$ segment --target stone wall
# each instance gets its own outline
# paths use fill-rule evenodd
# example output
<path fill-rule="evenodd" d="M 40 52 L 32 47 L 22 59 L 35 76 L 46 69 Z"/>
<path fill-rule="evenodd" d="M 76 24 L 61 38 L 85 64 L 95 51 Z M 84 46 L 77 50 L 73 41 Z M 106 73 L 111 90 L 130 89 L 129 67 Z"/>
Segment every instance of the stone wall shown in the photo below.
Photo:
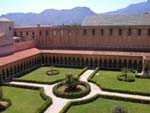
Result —
<path fill-rule="evenodd" d="M 30 27 L 29 29 L 24 27 L 16 28 L 15 27 L 16 34 L 17 36 L 21 36 L 27 38 L 24 40 L 29 40 L 34 38 L 35 41 L 36 39 L 37 46 L 38 48 L 51 49 L 73 49 L 94 50 L 104 50 L 125 51 L 149 51 L 150 49 L 150 26 L 102 26 L 98 27 L 74 26 L 67 26 L 47 27 L 42 26 L 38 27 Z M 28 34 L 27 36 L 25 35 Z"/>

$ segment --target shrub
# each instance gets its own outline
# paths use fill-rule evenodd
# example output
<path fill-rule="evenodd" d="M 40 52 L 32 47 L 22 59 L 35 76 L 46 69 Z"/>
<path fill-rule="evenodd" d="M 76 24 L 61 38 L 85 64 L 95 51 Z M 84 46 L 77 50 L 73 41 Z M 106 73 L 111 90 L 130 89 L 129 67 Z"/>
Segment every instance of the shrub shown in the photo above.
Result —
<path fill-rule="evenodd" d="M 112 113 L 128 113 L 127 107 L 126 109 L 124 106 L 118 105 L 116 106 L 114 106 L 112 110 Z"/>
<path fill-rule="evenodd" d="M 122 74 L 117 76 L 117 79 L 121 81 L 132 82 L 136 81 L 135 80 L 135 77 L 132 75 L 127 74 L 129 73 L 129 69 L 127 68 L 123 68 L 122 70 Z"/>
<path fill-rule="evenodd" d="M 75 98 L 79 98 L 87 95 L 88 93 L 89 95 L 90 90 L 91 92 L 90 85 L 85 82 L 80 82 L 82 81 L 76 83 L 79 85 L 83 85 L 85 88 L 85 90 L 70 92 L 63 92 L 58 90 L 58 88 L 64 85 L 65 87 L 65 84 L 64 83 L 60 83 L 54 86 L 53 88 L 53 92 L 57 97 L 68 98 L 72 99 Z"/>
<path fill-rule="evenodd" d="M 131 75 L 128 75 L 127 77 L 123 75 L 118 75 L 117 78 L 120 82 L 121 81 L 134 82 L 135 81 L 135 77 Z"/>

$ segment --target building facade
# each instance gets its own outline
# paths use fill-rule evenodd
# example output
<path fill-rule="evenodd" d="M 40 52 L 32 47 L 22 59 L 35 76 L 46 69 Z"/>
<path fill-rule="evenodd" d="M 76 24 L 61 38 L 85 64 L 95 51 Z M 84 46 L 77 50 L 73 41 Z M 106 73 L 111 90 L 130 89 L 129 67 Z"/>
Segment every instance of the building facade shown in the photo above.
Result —
<path fill-rule="evenodd" d="M 21 37 L 19 42 L 14 41 L 13 46 L 13 53 L 10 55 L 1 57 L 0 59 L 1 65 L 0 70 L 1 78 L 4 80 L 11 78 L 14 76 L 19 75 L 25 73 L 42 65 L 42 64 L 49 65 L 65 66 L 78 67 L 82 67 L 87 66 L 90 68 L 100 67 L 102 69 L 119 70 L 125 67 L 136 70 L 139 72 L 149 71 L 150 65 L 150 14 L 143 14 L 139 15 L 126 15 L 104 16 L 88 17 L 83 21 L 82 25 L 73 25 L 51 26 L 44 26 L 36 25 L 38 26 L 20 27 L 14 27 L 13 32 L 15 37 Z"/>

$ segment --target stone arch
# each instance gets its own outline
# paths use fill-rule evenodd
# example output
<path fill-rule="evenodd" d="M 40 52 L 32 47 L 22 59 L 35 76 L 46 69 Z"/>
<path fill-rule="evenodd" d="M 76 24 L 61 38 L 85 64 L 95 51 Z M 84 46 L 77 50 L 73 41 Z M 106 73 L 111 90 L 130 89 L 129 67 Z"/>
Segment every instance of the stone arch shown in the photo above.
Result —
<path fill-rule="evenodd" d="M 18 73 L 17 72 L 16 65 L 14 65 L 14 74 Z"/>
<path fill-rule="evenodd" d="M 118 60 L 114 59 L 112 65 L 113 69 L 117 69 L 117 61 Z"/>
<path fill-rule="evenodd" d="M 93 67 L 93 59 L 91 57 L 90 62 L 90 67 Z"/>
<path fill-rule="evenodd" d="M 112 68 L 112 64 L 113 64 L 111 59 L 109 59 L 108 63 L 108 67 L 111 69 Z"/>
<path fill-rule="evenodd" d="M 76 62 L 77 66 L 80 66 L 80 60 L 78 56 L 77 60 L 77 64 Z"/>
<path fill-rule="evenodd" d="M 4 81 L 6 78 L 6 73 L 4 69 L 2 71 L 2 77 Z"/>
<path fill-rule="evenodd" d="M 123 68 L 122 61 L 123 60 L 119 59 L 118 64 L 119 69 L 122 69 Z"/>
<path fill-rule="evenodd" d="M 98 60 L 96 59 L 94 59 L 94 67 L 98 67 Z"/>
<path fill-rule="evenodd" d="M 142 66 L 142 61 L 141 59 L 138 63 L 138 72 L 141 72 L 142 70 L 143 64 Z"/>
<path fill-rule="evenodd" d="M 89 65 L 89 61 L 88 58 L 86 58 L 85 63 L 85 64 L 88 68 Z"/>
<path fill-rule="evenodd" d="M 127 65 L 127 60 L 125 59 L 124 58 L 123 65 L 124 68 L 128 68 Z"/>
<path fill-rule="evenodd" d="M 104 63 L 103 61 L 104 65 L 104 67 L 106 70 L 108 66 L 108 62 L 107 59 L 104 59 Z"/>
<path fill-rule="evenodd" d="M 138 68 L 137 64 L 137 60 L 134 60 L 133 67 L 133 69 L 137 70 L 137 66 Z"/>
<path fill-rule="evenodd" d="M 7 67 L 6 71 L 6 75 L 8 79 L 9 77 L 9 69 Z"/>
<path fill-rule="evenodd" d="M 99 59 L 99 67 L 102 68 L 103 68 L 103 63 L 102 59 Z"/>

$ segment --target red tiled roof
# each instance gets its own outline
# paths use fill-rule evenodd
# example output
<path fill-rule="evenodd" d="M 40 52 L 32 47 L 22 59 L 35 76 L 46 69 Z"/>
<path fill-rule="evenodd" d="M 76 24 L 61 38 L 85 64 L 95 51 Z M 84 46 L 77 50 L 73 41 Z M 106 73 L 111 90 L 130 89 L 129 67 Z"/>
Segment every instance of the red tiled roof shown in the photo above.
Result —
<path fill-rule="evenodd" d="M 17 52 L 11 55 L 3 57 L 0 57 L 0 66 L 11 63 L 12 62 L 13 62 L 26 58 L 37 54 L 41 52 L 37 49 L 35 48 L 31 48 L 33 49 L 24 50 L 24 51 Z"/>
<path fill-rule="evenodd" d="M 93 51 L 79 50 L 39 50 L 43 53 L 47 53 L 60 54 L 74 54 L 89 55 L 103 55 L 106 56 L 104 55 L 110 56 L 108 55 L 121 56 L 146 56 L 146 55 L 150 56 L 150 53 L 138 52 L 127 52 L 113 51 Z"/>
<path fill-rule="evenodd" d="M 80 55 L 102 55 L 106 56 L 104 55 L 110 56 L 108 55 L 112 56 L 110 55 L 117 56 L 140 56 L 146 58 L 150 58 L 146 56 L 150 56 L 150 53 L 138 52 L 118 52 L 112 51 L 114 52 L 110 51 L 92 51 L 76 50 L 41 50 L 34 48 L 31 49 L 26 50 L 18 52 L 17 52 L 11 55 L 3 57 L 0 57 L 0 66 L 8 64 L 22 59 L 35 55 L 41 53 L 59 54 L 65 54 Z"/>

